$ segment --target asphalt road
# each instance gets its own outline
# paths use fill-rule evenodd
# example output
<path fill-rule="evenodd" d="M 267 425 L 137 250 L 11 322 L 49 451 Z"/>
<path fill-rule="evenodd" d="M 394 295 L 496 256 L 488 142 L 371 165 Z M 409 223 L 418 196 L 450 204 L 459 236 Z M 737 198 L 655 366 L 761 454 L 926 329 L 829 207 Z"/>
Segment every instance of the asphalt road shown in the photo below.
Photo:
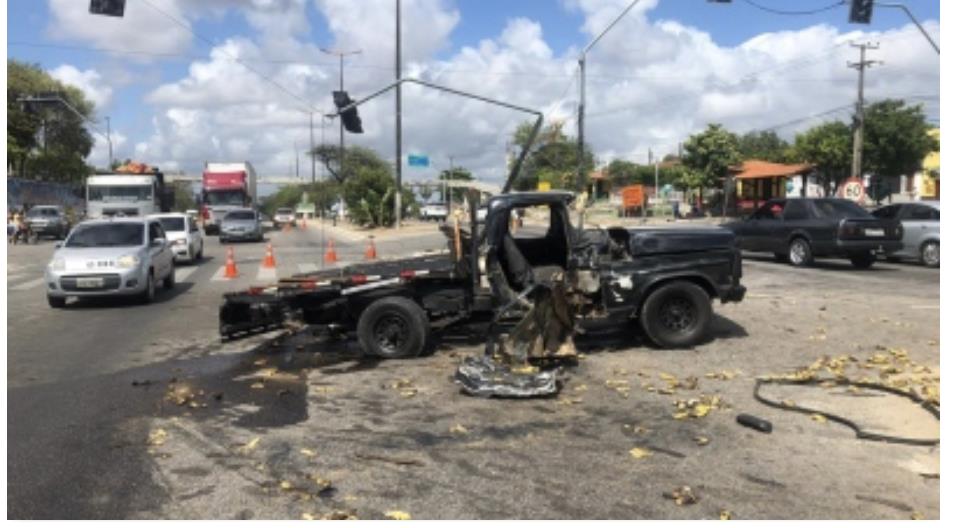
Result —
<path fill-rule="evenodd" d="M 586 335 L 579 344 L 586 357 L 567 373 L 563 394 L 552 400 L 518 401 L 480 400 L 459 396 L 449 377 L 460 358 L 481 352 L 482 329 L 472 326 L 455 329 L 438 340 L 431 356 L 409 360 L 374 362 L 360 357 L 354 345 L 303 332 L 286 338 L 276 333 L 222 345 L 216 333 L 220 294 L 320 266 L 322 233 L 314 229 L 269 233 L 279 268 L 274 274 L 259 270 L 264 244 L 235 245 L 241 278 L 222 281 L 224 251 L 214 238 L 207 238 L 203 263 L 178 268 L 177 287 L 147 306 L 121 301 L 73 303 L 63 310 L 48 309 L 39 279 L 53 244 L 8 247 L 8 514 L 10 518 L 295 518 L 345 512 L 380 519 L 387 510 L 405 510 L 415 518 L 715 518 L 726 508 L 737 518 L 907 518 L 915 514 L 939 518 L 938 449 L 857 441 L 848 429 L 760 406 L 750 396 L 753 376 L 798 368 L 824 355 L 866 356 L 898 347 L 939 375 L 939 271 L 908 264 L 878 263 L 872 270 L 854 271 L 846 261 L 824 261 L 805 271 L 748 255 L 744 281 L 750 292 L 743 304 L 720 306 L 710 341 L 689 351 L 659 351 L 625 332 Z M 843 406 L 882 430 L 915 436 L 938 434 L 938 427 L 902 401 L 855 397 Z M 674 400 L 717 394 L 728 404 L 701 419 L 675 420 Z M 443 246 L 439 235 L 377 242 L 380 255 L 404 254 Z M 774 421 L 776 431 L 767 436 L 734 425 L 736 412 L 750 412 Z M 667 382 L 661 374 L 699 379 L 701 385 L 667 394 L 653 391 Z M 690 485 L 700 500 L 682 507 L 662 495 L 681 485 Z M 364 244 L 336 243 L 342 260 L 362 258 Z M 839 405 L 817 394 L 784 394 L 780 396 Z M 727 380 L 704 377 L 725 370 L 737 372 Z M 636 446 L 650 453 L 638 459 L 627 454 Z M 698 447 L 695 436 L 706 436 L 711 443 Z M 318 478 L 331 479 L 333 488 L 319 485 Z"/>

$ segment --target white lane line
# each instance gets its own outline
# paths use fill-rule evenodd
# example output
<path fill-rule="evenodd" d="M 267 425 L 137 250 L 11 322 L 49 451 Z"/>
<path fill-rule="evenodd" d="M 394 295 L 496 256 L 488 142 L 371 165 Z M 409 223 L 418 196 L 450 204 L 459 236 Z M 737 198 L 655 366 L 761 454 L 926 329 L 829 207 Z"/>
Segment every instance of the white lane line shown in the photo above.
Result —
<path fill-rule="evenodd" d="M 43 285 L 45 279 L 41 276 L 40 278 L 32 280 L 22 284 L 16 286 L 10 287 L 7 289 L 20 291 L 33 289 L 39 286 Z"/>
<path fill-rule="evenodd" d="M 314 272 L 319 270 L 319 265 L 312 263 L 299 263 L 297 266 L 300 273 L 309 273 Z"/>
<path fill-rule="evenodd" d="M 175 282 L 182 282 L 192 275 L 198 268 L 198 266 L 190 266 L 188 267 L 179 267 L 175 269 Z"/>
<path fill-rule="evenodd" d="M 217 270 L 212 276 L 210 280 L 213 281 L 220 281 L 231 280 L 224 277 L 225 270 L 225 266 L 220 266 Z"/>

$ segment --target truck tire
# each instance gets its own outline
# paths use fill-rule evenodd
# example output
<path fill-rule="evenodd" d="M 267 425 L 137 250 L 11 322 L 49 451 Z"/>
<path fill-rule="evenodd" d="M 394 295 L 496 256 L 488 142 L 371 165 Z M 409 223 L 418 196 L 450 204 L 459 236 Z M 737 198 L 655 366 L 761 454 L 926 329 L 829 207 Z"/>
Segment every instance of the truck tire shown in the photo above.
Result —
<path fill-rule="evenodd" d="M 361 314 L 357 327 L 357 338 L 366 354 L 391 359 L 419 356 L 426 344 L 429 331 L 429 320 L 424 310 L 413 301 L 404 297 L 392 296 L 380 299 L 369 305 Z"/>
<path fill-rule="evenodd" d="M 940 243 L 937 241 L 927 241 L 922 246 L 920 250 L 920 261 L 925 267 L 936 268 L 940 266 Z"/>
<path fill-rule="evenodd" d="M 698 344 L 705 336 L 711 323 L 712 311 L 710 299 L 706 291 L 696 284 L 688 281 L 674 281 L 659 287 L 650 294 L 645 300 L 639 316 L 641 327 L 655 344 L 664 348 L 685 348 Z"/>
<path fill-rule="evenodd" d="M 859 253 L 850 255 L 849 258 L 853 266 L 857 269 L 868 269 L 872 267 L 876 259 L 875 253 L 869 252 Z"/>
<path fill-rule="evenodd" d="M 788 252 L 790 265 L 797 267 L 805 267 L 809 266 L 813 263 L 814 259 L 810 245 L 806 238 L 798 237 L 791 240 Z"/>

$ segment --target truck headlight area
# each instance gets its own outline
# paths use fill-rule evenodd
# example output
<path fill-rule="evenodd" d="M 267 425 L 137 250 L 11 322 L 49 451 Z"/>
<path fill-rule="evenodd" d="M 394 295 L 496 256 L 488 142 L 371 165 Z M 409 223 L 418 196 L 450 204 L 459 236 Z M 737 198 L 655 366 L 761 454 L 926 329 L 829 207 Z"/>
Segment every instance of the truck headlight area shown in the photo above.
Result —
<path fill-rule="evenodd" d="M 118 268 L 128 269 L 137 267 L 141 260 L 135 255 L 126 255 L 119 258 L 116 262 Z"/>

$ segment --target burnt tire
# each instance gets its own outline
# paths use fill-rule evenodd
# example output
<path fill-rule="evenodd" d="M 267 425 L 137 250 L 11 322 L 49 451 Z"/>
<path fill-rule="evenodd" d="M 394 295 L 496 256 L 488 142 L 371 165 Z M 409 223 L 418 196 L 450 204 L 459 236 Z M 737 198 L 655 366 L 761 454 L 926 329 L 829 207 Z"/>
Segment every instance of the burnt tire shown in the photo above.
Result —
<path fill-rule="evenodd" d="M 380 299 L 369 305 L 361 314 L 357 327 L 357 338 L 366 354 L 388 359 L 393 359 L 418 356 L 426 346 L 429 330 L 429 320 L 424 310 L 412 300 L 404 297 L 393 296 Z"/>
<path fill-rule="evenodd" d="M 936 268 L 940 266 L 940 243 L 936 241 L 928 241 L 922 245 L 920 251 L 920 261 L 925 267 Z"/>
<path fill-rule="evenodd" d="M 663 348 L 684 348 L 696 345 L 705 337 L 710 326 L 712 315 L 711 301 L 707 292 L 701 287 L 694 283 L 686 281 L 674 281 L 659 287 L 648 296 L 643 305 L 640 315 L 640 325 L 654 343 Z"/>
<path fill-rule="evenodd" d="M 814 260 L 810 244 L 806 239 L 799 237 L 794 239 L 789 243 L 788 256 L 788 260 L 791 265 L 797 267 L 806 267 L 811 265 Z"/>
<path fill-rule="evenodd" d="M 876 260 L 875 254 L 871 252 L 853 254 L 848 257 L 855 269 L 870 269 Z"/>

